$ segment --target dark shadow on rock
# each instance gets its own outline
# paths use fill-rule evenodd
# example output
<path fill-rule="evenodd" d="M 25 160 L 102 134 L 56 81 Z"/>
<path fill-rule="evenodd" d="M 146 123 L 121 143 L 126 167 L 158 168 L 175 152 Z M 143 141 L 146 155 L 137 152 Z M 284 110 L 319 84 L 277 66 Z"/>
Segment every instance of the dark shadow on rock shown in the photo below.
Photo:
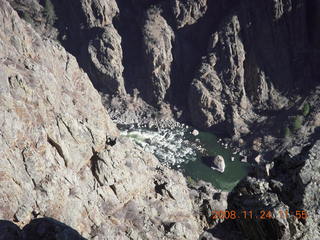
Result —
<path fill-rule="evenodd" d="M 169 103 L 176 105 L 179 109 L 183 110 L 181 119 L 186 123 L 191 124 L 191 121 L 189 105 L 189 93 L 190 84 L 195 77 L 203 56 L 207 55 L 209 41 L 211 36 L 218 28 L 225 15 L 227 15 L 232 8 L 231 5 L 237 1 L 222 1 L 207 1 L 208 8 L 205 14 L 196 23 L 177 29 L 175 23 L 174 16 L 167 16 L 166 19 L 175 32 L 175 39 L 172 50 L 173 58 L 171 73 L 171 84 L 167 92 L 166 99 Z"/>
<path fill-rule="evenodd" d="M 23 228 L 23 231 L 26 237 L 25 239 L 28 240 L 33 240 L 37 239 L 42 240 L 62 240 L 66 239 L 71 240 L 82 240 L 86 239 L 82 237 L 81 236 L 77 231 L 63 223 L 51 218 L 43 218 L 39 219 L 35 219 L 33 220 L 27 225 Z"/>
<path fill-rule="evenodd" d="M 23 234 L 19 227 L 13 223 L 9 221 L 4 220 L 0 220 L 0 240 L 18 240 L 23 239 Z"/>
<path fill-rule="evenodd" d="M 144 12 L 149 6 L 149 1 L 144 2 L 140 2 L 124 0 L 116 0 L 118 6 L 121 13 L 113 19 L 113 24 L 117 30 L 122 40 L 121 45 L 123 52 L 123 62 L 124 68 L 123 77 L 124 75 L 126 89 L 128 93 L 132 94 L 134 88 L 138 89 L 142 93 L 145 87 L 143 83 L 142 79 L 147 77 L 144 68 L 142 67 L 144 63 L 143 46 L 143 37 L 142 28 L 143 24 Z"/>
<path fill-rule="evenodd" d="M 88 48 L 90 40 L 91 41 L 102 36 L 104 28 L 100 27 L 92 27 L 88 26 L 87 19 L 86 15 L 82 8 L 81 1 L 50 0 L 54 7 L 54 11 L 57 17 L 53 25 L 58 31 L 57 39 L 64 48 L 77 59 L 79 66 L 87 73 L 95 88 L 101 91 L 108 91 L 97 79 L 97 75 L 96 71 L 92 67 L 91 61 L 88 61 L 89 57 Z M 45 7 L 45 0 L 40 0 L 40 3 Z"/>
<path fill-rule="evenodd" d="M 0 240 L 86 240 L 78 232 L 69 226 L 63 223 L 51 218 L 40 218 L 38 219 L 34 219 L 21 230 L 18 226 L 11 222 L 10 221 L 0 220 Z"/>
<path fill-rule="evenodd" d="M 202 234 L 201 235 L 199 238 L 199 240 L 215 240 L 219 239 L 228 240 L 235 240 L 233 239 L 241 240 L 245 239 L 242 233 L 238 231 L 238 230 L 234 222 L 229 220 L 230 221 L 223 221 L 222 223 L 218 223 L 216 226 L 211 229 L 209 229 Z"/>

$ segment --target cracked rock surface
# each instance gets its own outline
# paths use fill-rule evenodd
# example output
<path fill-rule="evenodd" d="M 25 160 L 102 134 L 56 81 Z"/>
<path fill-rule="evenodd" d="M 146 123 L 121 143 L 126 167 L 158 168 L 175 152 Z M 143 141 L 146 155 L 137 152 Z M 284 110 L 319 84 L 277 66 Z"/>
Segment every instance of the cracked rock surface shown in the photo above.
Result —
<path fill-rule="evenodd" d="M 185 179 L 181 174 L 160 165 L 154 156 L 145 152 L 126 138 L 119 137 L 118 130 L 111 121 L 102 104 L 100 97 L 87 76 L 79 67 L 75 58 L 64 50 L 57 42 L 40 37 L 31 27 L 19 18 L 7 1 L 0 0 L 0 80 L 0 160 L 0 218 L 14 222 L 22 228 L 32 220 L 43 217 L 53 218 L 68 225 L 86 238 L 93 239 L 196 239 L 201 233 L 201 222 L 198 218 Z M 37 234 L 32 229 L 37 226 L 49 230 L 52 222 L 43 222 L 33 221 L 28 229 L 31 234 Z M 64 227 L 58 223 L 56 231 L 63 231 Z M 11 225 L 6 225 L 3 229 L 16 229 Z"/>

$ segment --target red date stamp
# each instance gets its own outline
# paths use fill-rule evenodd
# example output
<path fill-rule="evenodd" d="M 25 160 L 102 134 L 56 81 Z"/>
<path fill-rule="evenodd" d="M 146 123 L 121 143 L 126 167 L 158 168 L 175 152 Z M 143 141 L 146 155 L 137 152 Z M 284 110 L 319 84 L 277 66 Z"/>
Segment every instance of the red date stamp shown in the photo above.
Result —
<path fill-rule="evenodd" d="M 284 210 L 279 210 L 275 212 L 271 212 L 270 210 L 262 210 L 258 211 L 246 210 L 237 211 L 233 210 L 226 210 L 222 211 L 221 210 L 217 211 L 212 211 L 211 219 L 229 219 L 233 220 L 238 219 L 251 219 L 266 220 L 276 218 L 278 217 L 283 218 L 288 218 L 289 216 L 293 216 L 297 218 L 298 219 L 307 219 L 308 217 L 307 211 L 301 210 L 292 211 Z"/>

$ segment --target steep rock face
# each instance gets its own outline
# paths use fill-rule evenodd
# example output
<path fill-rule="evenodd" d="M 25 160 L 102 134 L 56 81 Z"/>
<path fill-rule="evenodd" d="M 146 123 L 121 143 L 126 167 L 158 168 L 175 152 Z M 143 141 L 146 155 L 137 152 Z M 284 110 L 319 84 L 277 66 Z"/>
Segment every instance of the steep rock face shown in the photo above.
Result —
<path fill-rule="evenodd" d="M 119 10 L 115 0 L 108 1 L 104 0 L 84 0 L 79 2 L 81 2 L 82 10 L 83 8 L 84 12 L 88 26 L 93 27 L 100 27 L 106 25 L 112 24 L 112 20 L 114 16 L 119 13 Z"/>
<path fill-rule="evenodd" d="M 172 42 L 174 39 L 174 34 L 172 30 L 160 13 L 160 10 L 156 9 L 150 9 L 147 13 L 145 24 L 143 28 L 144 42 L 145 56 L 145 60 L 147 75 L 145 86 L 146 86 L 145 90 L 148 89 L 146 92 L 149 100 L 152 104 L 160 104 L 164 99 L 167 90 L 170 86 L 171 63 L 173 59 L 172 54 Z"/>
<path fill-rule="evenodd" d="M 93 0 L 66 2 L 62 4 L 56 0 L 52 0 L 57 17 L 55 25 L 58 31 L 59 39 L 65 48 L 75 56 L 80 64 L 88 74 L 96 88 L 109 94 L 117 94 L 125 98 L 127 89 L 130 94 L 135 88 L 139 89 L 141 97 L 155 107 L 167 102 L 183 111 L 184 120 L 204 129 L 214 129 L 232 136 L 236 139 L 256 130 L 257 122 L 263 127 L 265 120 L 275 117 L 275 113 L 289 109 L 300 94 L 303 98 L 314 85 L 319 74 L 317 70 L 318 54 L 316 23 L 318 18 L 317 12 L 318 4 L 314 0 L 248 1 L 219 1 L 211 2 L 204 0 L 191 1 L 187 0 L 158 1 L 132 0 L 128 1 L 120 0 L 115 1 Z M 33 14 L 37 10 L 46 11 L 36 0 L 29 1 L 30 7 L 26 8 L 26 4 L 19 0 L 11 0 L 12 4 L 22 17 L 25 10 L 37 19 L 46 14 Z M 44 32 L 45 21 L 40 21 L 40 27 L 34 27 Z"/>
<path fill-rule="evenodd" d="M 190 30 L 187 35 L 181 34 L 178 41 L 175 35 L 189 26 L 195 25 L 198 21 L 202 19 L 207 12 L 207 1 L 132 1 L 117 0 L 120 10 L 119 16 L 115 18 L 114 25 L 119 32 L 122 38 L 122 46 L 124 53 L 124 70 L 125 84 L 127 91 L 131 93 L 134 88 L 139 89 L 140 96 L 150 104 L 154 106 L 158 106 L 169 99 L 180 99 L 181 91 L 183 92 L 187 90 L 184 85 L 176 92 L 172 84 L 179 85 L 176 81 L 173 71 L 173 65 L 180 65 L 179 69 L 175 66 L 174 72 L 180 72 L 181 79 L 192 74 L 193 66 L 199 64 L 195 61 L 199 55 L 197 48 L 192 46 L 193 38 Z M 201 39 L 203 34 L 194 35 L 194 39 Z M 176 57 L 179 61 L 172 64 Z M 203 45 L 200 42 L 196 45 Z"/>
<path fill-rule="evenodd" d="M 117 32 L 113 25 L 108 25 L 103 28 L 101 32 L 97 33 L 94 39 L 90 40 L 87 51 L 88 51 L 88 59 L 90 59 L 89 71 L 93 82 L 99 89 L 113 94 L 125 95 L 124 83 L 122 75 L 123 69 L 122 63 L 122 59 L 121 38 Z"/>
<path fill-rule="evenodd" d="M 93 32 L 88 36 L 83 36 L 89 39 L 80 39 L 84 44 L 89 45 L 83 47 L 81 61 L 88 65 L 88 70 L 90 77 L 97 88 L 111 94 L 115 94 L 124 95 L 125 93 L 124 82 L 122 74 L 123 73 L 122 58 L 121 38 L 117 31 L 112 24 L 112 20 L 115 15 L 120 13 L 118 7 L 115 1 L 85 0 L 87 1 L 81 1 L 81 11 L 83 12 L 85 20 L 85 25 L 88 30 Z M 86 59 L 87 57 L 91 60 Z"/>
<path fill-rule="evenodd" d="M 54 172 L 69 172 L 74 174 L 90 162 L 92 151 L 103 151 L 107 137 L 117 137 L 118 131 L 105 112 L 99 98 L 84 72 L 80 70 L 74 58 L 56 43 L 48 40 L 44 41 L 28 26 L 23 23 L 6 1 L 1 1 L 1 19 L 2 23 L 0 36 L 1 40 L 1 125 L 2 185 L 2 204 L 1 218 L 10 219 L 16 214 L 20 215 L 22 221 L 28 219 L 33 211 L 54 212 L 63 206 L 64 202 L 59 202 L 59 183 L 65 181 Z M 54 186 L 55 191 L 48 193 L 47 189 Z M 91 106 L 91 102 L 98 103 Z"/>
<path fill-rule="evenodd" d="M 110 1 L 90 0 L 76 1 L 72 2 L 68 1 L 64 1 L 62 5 L 60 1 L 51 0 L 57 19 L 54 24 L 59 33 L 58 38 L 64 47 L 76 57 L 80 65 L 88 74 L 95 87 L 109 94 L 114 94 L 125 95 L 126 92 L 124 87 L 122 58 L 121 38 L 111 23 L 113 19 L 119 12 L 118 6 L 114 0 Z"/>
<path fill-rule="evenodd" d="M 40 1 L 36 0 L 29 0 L 25 1 L 21 0 L 8 0 L 13 8 L 17 11 L 18 15 L 27 22 L 32 25 L 33 28 L 42 33 L 42 35 L 51 38 L 56 38 L 58 33 L 51 25 L 54 20 L 55 16 L 52 16 L 51 23 L 49 23 L 49 19 L 47 19 L 47 13 L 44 7 L 40 3 Z"/>
<path fill-rule="evenodd" d="M 176 22 L 176 26 L 178 29 L 183 27 L 187 25 L 191 25 L 195 23 L 202 17 L 203 17 L 207 10 L 207 0 L 198 0 L 194 1 L 188 0 L 180 1 L 182 0 L 172 0 L 170 1 L 171 9 L 172 13 Z"/>
<path fill-rule="evenodd" d="M 76 1 L 72 2 L 68 1 L 63 2 L 52 0 L 45 1 L 31 0 L 27 2 L 18 0 L 10 0 L 11 4 L 14 8 L 24 20 L 31 24 L 34 29 L 43 36 L 59 40 L 68 52 L 72 53 L 77 59 L 80 65 L 88 74 L 95 87 L 106 93 L 112 94 L 125 95 L 126 93 L 124 85 L 122 59 L 121 38 L 112 23 L 113 18 L 120 12 L 115 1 L 90 0 Z"/>
<path fill-rule="evenodd" d="M 190 89 L 190 95 L 189 102 L 192 118 L 195 123 L 203 128 L 208 128 L 215 125 L 220 125 L 227 121 L 231 121 L 231 124 L 239 128 L 243 125 L 243 131 L 247 131 L 241 117 L 245 114 L 249 115 L 251 107 L 246 96 L 244 85 L 244 67 L 245 54 L 244 47 L 239 35 L 240 29 L 239 19 L 235 16 L 228 21 L 219 33 L 213 34 L 210 43 L 208 56 L 204 60 L 200 68 L 198 77 L 194 79 Z"/>
<path fill-rule="evenodd" d="M 245 209 L 261 215 L 261 211 L 267 212 L 269 210 L 273 217 L 271 221 L 256 219 L 249 220 L 242 219 L 235 221 L 236 224 L 249 239 L 316 239 L 320 237 L 319 220 L 319 203 L 316 196 L 319 196 L 319 182 L 320 178 L 319 171 L 319 153 L 320 141 L 316 141 L 313 146 L 305 147 L 303 151 L 298 155 L 292 158 L 287 155 L 282 156 L 275 160 L 271 169 L 269 179 L 264 174 L 264 178 L 249 177 L 240 183 L 229 197 L 228 208 L 236 210 Z"/>
<path fill-rule="evenodd" d="M 71 164 L 73 160 L 68 157 L 72 153 L 80 152 L 88 154 L 92 148 L 97 151 L 103 149 L 107 133 L 116 136 L 116 128 L 106 114 L 101 104 L 89 108 L 89 101 L 99 102 L 99 98 L 88 81 L 85 73 L 79 69 L 75 60 L 70 54 L 66 53 L 60 45 L 49 40 L 44 41 L 28 26 L 24 25 L 11 8 L 6 4 L 2 10 L 3 25 L 1 33 L 2 89 L 3 124 L 9 124 L 8 126 L 2 125 L 7 130 L 3 132 L 7 144 L 16 144 L 17 146 L 28 145 L 28 141 L 24 142 L 24 137 L 31 137 L 36 143 L 36 139 L 48 141 L 58 149 L 63 142 L 69 144 L 68 148 L 59 150 L 67 162 Z M 93 118 L 89 117 L 92 111 L 96 113 Z M 70 111 L 65 111 L 66 106 L 70 107 Z M 37 130 L 37 134 L 34 134 L 33 130 Z M 62 133 L 57 136 L 56 132 Z M 88 97 L 83 98 L 84 94 Z M 15 136 L 18 132 L 22 133 Z"/>
<path fill-rule="evenodd" d="M 182 175 L 161 166 L 154 157 L 124 138 L 118 138 L 118 130 L 108 117 L 99 97 L 87 76 L 79 67 L 74 57 L 69 54 L 57 43 L 51 40 L 43 39 L 27 24 L 18 17 L 7 1 L 1 0 L 0 19 L 2 23 L 0 29 L 0 79 L 1 83 L 0 94 L 1 109 L 0 119 L 1 123 L 0 134 L 0 169 L 0 218 L 15 222 L 22 227 L 32 219 L 44 216 L 53 218 L 66 224 L 78 231 L 83 237 L 94 239 L 196 239 L 201 231 L 185 180 Z"/>
<path fill-rule="evenodd" d="M 294 93 L 296 87 L 300 86 L 304 82 L 309 82 L 304 78 L 304 68 L 299 67 L 304 58 L 303 51 L 306 47 L 304 5 L 304 1 L 279 1 L 275 2 L 267 1 L 259 2 L 243 1 L 225 22 L 219 27 L 219 31 L 212 35 L 208 48 L 208 53 L 203 59 L 199 70 L 191 85 L 189 106 L 191 111 L 191 117 L 196 125 L 206 128 L 224 123 L 223 126 L 227 126 L 231 135 L 240 135 L 248 132 L 246 125 L 256 118 L 252 111 L 257 113 L 262 109 L 266 111 L 278 110 L 288 105 L 288 101 L 285 96 Z M 306 84 L 305 89 L 311 86 Z"/>

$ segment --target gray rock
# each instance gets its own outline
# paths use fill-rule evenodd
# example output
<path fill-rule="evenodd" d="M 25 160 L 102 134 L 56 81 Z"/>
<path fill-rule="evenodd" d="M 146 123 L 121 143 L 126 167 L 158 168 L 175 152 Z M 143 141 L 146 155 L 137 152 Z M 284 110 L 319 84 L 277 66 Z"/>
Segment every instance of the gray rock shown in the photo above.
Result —
<path fill-rule="evenodd" d="M 112 24 L 113 19 L 119 12 L 117 4 L 115 0 L 82 0 L 74 2 L 66 2 L 63 6 L 56 2 L 50 0 L 42 2 L 37 0 L 28 0 L 28 2 L 17 0 L 10 0 L 12 5 L 27 22 L 31 21 L 31 25 L 43 36 L 59 40 L 68 51 L 74 54 L 82 68 L 86 71 L 94 85 L 102 91 L 112 94 L 116 94 L 125 96 L 126 92 L 124 87 L 122 57 L 121 38 Z M 55 16 L 56 21 L 48 22 L 47 15 L 48 11 Z M 47 3 L 51 3 L 48 8 Z"/>
<path fill-rule="evenodd" d="M 228 207 L 238 213 L 242 211 L 252 211 L 253 217 L 248 219 L 241 216 L 239 219 L 234 222 L 246 237 L 250 239 L 291 239 L 288 219 L 285 216 L 285 211 L 290 210 L 287 206 L 279 200 L 276 194 L 270 192 L 269 184 L 265 180 L 248 177 L 238 185 L 230 198 L 231 200 Z M 259 218 L 264 217 L 269 213 L 270 220 Z"/>
<path fill-rule="evenodd" d="M 116 1 L 112 0 L 111 1 L 101 0 L 81 0 L 81 11 L 85 18 L 87 28 L 92 29 L 90 30 L 96 34 L 92 34 L 88 40 L 87 36 L 83 36 L 83 39 L 79 39 L 87 46 L 82 46 L 81 56 L 81 60 L 88 69 L 86 69 L 94 85 L 102 91 L 115 95 L 126 96 L 126 91 L 124 85 L 122 60 L 123 56 L 121 45 L 121 38 L 117 31 L 112 24 L 113 17 L 120 13 Z"/>
<path fill-rule="evenodd" d="M 88 48 L 89 61 L 91 62 L 90 67 L 92 75 L 91 76 L 93 83 L 100 89 L 108 92 L 114 94 L 121 95 L 125 95 L 124 81 L 122 74 L 123 70 L 122 61 L 122 57 L 121 38 L 117 32 L 113 25 L 107 25 L 101 30 L 101 34 L 97 34 L 95 38 L 89 41 Z"/>
<path fill-rule="evenodd" d="M 195 136 L 199 135 L 199 131 L 195 129 L 192 131 L 192 135 Z"/>
<path fill-rule="evenodd" d="M 293 95 L 293 83 L 303 85 L 301 64 L 290 61 L 292 55 L 299 56 L 298 49 L 305 49 L 305 20 L 304 16 L 305 2 L 301 1 L 299 7 L 287 1 L 243 1 L 230 15 L 226 16 L 211 37 L 206 54 L 202 58 L 201 63 L 190 86 L 189 99 L 190 116 L 194 124 L 199 127 L 215 129 L 227 133 L 235 139 L 252 133 L 251 127 L 255 127 L 254 122 L 260 118 L 260 110 L 269 111 L 277 111 L 288 106 L 289 102 L 287 96 Z M 290 25 L 283 24 L 280 19 L 286 19 Z M 292 48 L 286 48 L 288 42 L 292 42 Z M 277 39 L 276 44 L 270 39 Z M 252 14 L 247 14 L 249 8 Z M 283 91 L 289 91 L 286 96 Z M 290 29 L 296 29 L 293 33 Z M 268 128 L 273 125 L 269 123 Z M 275 20 L 278 24 L 273 24 Z"/>
<path fill-rule="evenodd" d="M 177 28 L 181 28 L 185 26 L 194 24 L 195 23 L 206 13 L 207 9 L 207 0 L 194 0 L 196 1 L 189 0 L 185 1 L 181 0 L 170 0 L 170 4 L 172 12 L 173 15 L 176 22 Z"/>
<path fill-rule="evenodd" d="M 80 0 L 81 6 L 84 13 L 87 24 L 90 28 L 96 27 L 100 27 L 112 24 L 112 20 L 118 13 L 119 15 L 119 10 L 117 4 L 115 0 Z"/>
<path fill-rule="evenodd" d="M 220 32 L 214 33 L 211 38 L 208 55 L 204 57 L 197 75 L 191 84 L 189 101 L 189 105 L 192 112 L 192 121 L 198 126 L 206 128 L 225 123 L 227 115 L 233 124 L 240 132 L 240 126 L 244 126 L 242 132 L 246 131 L 246 127 L 241 116 L 246 110 L 246 116 L 250 116 L 250 105 L 245 93 L 243 72 L 245 56 L 244 47 L 239 35 L 240 27 L 240 23 L 237 16 L 233 16 L 224 23 Z M 232 108 L 227 111 L 224 105 L 224 96 L 229 96 L 229 102 L 237 101 L 237 104 L 231 104 Z M 231 48 L 225 48 L 228 44 Z M 223 65 L 225 69 L 218 67 Z M 233 32 L 232 36 L 229 31 Z M 233 133 L 237 134 L 238 130 Z M 236 61 L 232 58 L 235 57 Z"/>
<path fill-rule="evenodd" d="M 160 9 L 155 8 L 151 8 L 147 13 L 147 14 L 143 28 L 143 36 L 145 64 L 146 64 L 147 79 L 145 79 L 145 88 L 144 90 L 147 96 L 148 101 L 154 104 L 160 104 L 164 100 L 167 90 L 170 86 L 170 81 L 171 63 L 173 60 L 172 51 L 172 42 L 174 39 L 174 32 L 161 15 Z"/>
<path fill-rule="evenodd" d="M 182 176 L 159 165 L 155 158 L 144 153 L 141 148 L 118 137 L 118 131 L 103 107 L 100 98 L 79 66 L 84 69 L 96 87 L 111 95 L 121 95 L 110 100 L 112 116 L 123 122 L 147 124 L 147 120 L 139 121 L 158 114 L 156 109 L 149 106 L 136 96 L 132 99 L 126 95 L 125 87 L 138 88 L 148 103 L 164 106 L 163 101 L 168 99 L 172 105 L 166 107 L 168 114 L 173 105 L 181 106 L 182 119 L 193 122 L 194 127 L 227 133 L 242 147 L 252 146 L 254 139 L 261 138 L 252 149 L 262 154 L 271 150 L 282 153 L 286 147 L 292 155 L 281 158 L 281 162 L 261 170 L 266 180 L 253 178 L 245 180 L 246 184 L 237 189 L 240 204 L 261 209 L 268 207 L 274 212 L 281 208 L 306 209 L 312 213 L 304 223 L 289 219 L 275 219 L 272 224 L 257 222 L 240 222 L 238 226 L 250 238 L 287 239 L 290 233 L 292 239 L 319 239 L 318 217 L 311 211 L 320 209 L 316 200 L 319 193 L 318 142 L 308 150 L 302 146 L 318 136 L 320 100 L 318 88 L 314 88 L 319 78 L 319 34 L 317 30 L 319 15 L 316 11 L 320 5 L 314 1 L 297 1 L 245 0 L 240 3 L 221 1 L 212 3 L 205 0 L 176 0 L 151 2 L 146 0 L 92 0 L 66 1 L 62 6 L 52 0 L 58 19 L 55 25 L 47 21 L 44 7 L 36 0 L 0 0 L 0 82 L 0 158 L 4 160 L 0 164 L 0 215 L 2 219 L 15 220 L 21 227 L 36 216 L 50 216 L 67 223 L 87 238 L 104 239 L 106 235 L 111 239 L 143 239 L 178 238 L 197 239 L 203 227 L 207 227 L 210 210 L 226 206 L 225 197 L 213 201 L 209 187 L 197 191 L 206 197 L 192 198 Z M 280 139 L 275 122 L 284 122 L 289 108 L 298 110 L 302 101 L 311 103 L 311 112 L 304 119 L 304 125 L 290 141 Z M 126 34 L 118 27 L 129 22 L 135 27 Z M 67 50 L 76 56 L 76 60 L 52 39 L 59 39 Z M 303 92 L 313 89 L 307 98 Z M 165 125 L 157 119 L 153 125 Z M 199 205 L 203 207 L 205 215 L 201 214 Z M 116 139 L 112 145 L 106 139 Z M 272 229 L 274 233 L 266 232 L 265 228 Z M 124 16 L 128 16 L 126 22 L 121 22 Z M 206 49 L 202 47 L 205 42 L 209 43 Z M 123 79 L 124 68 L 128 71 Z"/>
<path fill-rule="evenodd" d="M 215 157 L 214 158 L 212 162 L 212 167 L 210 167 L 222 173 L 223 173 L 225 169 L 225 162 L 224 158 L 220 155 L 218 155 Z"/>
<path fill-rule="evenodd" d="M 266 179 L 258 179 L 254 177 L 248 177 L 237 186 L 229 198 L 228 207 L 235 210 L 240 209 L 248 209 L 256 211 L 270 211 L 272 218 L 270 221 L 256 221 L 255 219 L 251 221 L 241 220 L 235 222 L 238 226 L 247 237 L 251 239 L 318 239 L 320 236 L 320 231 L 318 223 L 319 219 L 319 215 L 316 211 L 319 207 L 319 203 L 316 196 L 320 196 L 319 187 L 319 182 L 320 178 L 319 171 L 319 157 L 320 141 L 316 141 L 311 147 L 307 147 L 299 154 L 292 158 L 287 156 L 277 159 L 270 171 L 270 176 Z M 263 229 L 271 229 L 267 232 Z M 289 214 L 285 216 L 287 210 Z M 300 221 L 296 220 L 300 217 Z"/>
<path fill-rule="evenodd" d="M 94 239 L 161 239 L 166 238 L 165 224 L 174 222 L 167 239 L 196 239 L 201 233 L 201 224 L 193 213 L 194 208 L 185 179 L 181 174 L 160 165 L 156 158 L 128 140 L 119 136 L 119 131 L 110 119 L 103 106 L 99 95 L 92 85 L 88 77 L 79 66 L 75 58 L 64 50 L 57 42 L 42 38 L 32 28 L 19 18 L 7 1 L 0 0 L 0 19 L 1 23 L 0 36 L 0 83 L 2 89 L 0 96 L 0 158 L 4 161 L 0 161 L 0 219 L 15 220 L 20 228 L 35 218 L 50 217 L 71 227 L 85 238 Z M 37 219 L 33 221 L 44 240 L 52 229 L 51 223 L 40 224 Z M 60 225 L 54 228 L 60 239 L 71 238 L 71 234 Z"/>

